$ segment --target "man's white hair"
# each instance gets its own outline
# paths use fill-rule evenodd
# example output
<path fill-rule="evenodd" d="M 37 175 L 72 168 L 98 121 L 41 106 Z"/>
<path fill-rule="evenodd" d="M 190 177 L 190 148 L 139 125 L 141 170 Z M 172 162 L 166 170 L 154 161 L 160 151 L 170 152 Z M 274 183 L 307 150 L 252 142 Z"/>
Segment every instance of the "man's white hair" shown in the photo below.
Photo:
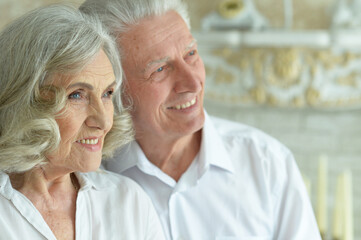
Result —
<path fill-rule="evenodd" d="M 119 44 L 119 38 L 122 38 L 122 33 L 127 32 L 131 26 L 138 23 L 145 18 L 156 16 L 160 16 L 170 11 L 174 11 L 180 15 L 190 30 L 190 22 L 186 4 L 181 0 L 86 0 L 80 7 L 81 11 L 87 14 L 99 17 L 112 36 L 116 38 Z M 120 54 L 122 55 L 122 46 L 118 45 Z"/>

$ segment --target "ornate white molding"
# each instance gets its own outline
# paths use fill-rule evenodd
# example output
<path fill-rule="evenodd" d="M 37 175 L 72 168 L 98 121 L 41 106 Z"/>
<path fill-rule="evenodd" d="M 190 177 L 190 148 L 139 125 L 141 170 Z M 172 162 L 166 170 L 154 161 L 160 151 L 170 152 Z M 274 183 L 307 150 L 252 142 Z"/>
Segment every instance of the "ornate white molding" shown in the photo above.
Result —
<path fill-rule="evenodd" d="M 361 0 L 352 0 L 352 4 L 346 4 L 345 0 L 338 0 L 332 18 L 332 26 L 327 30 L 309 30 L 297 31 L 292 29 L 293 13 L 292 1 L 284 0 L 285 24 L 284 29 L 273 29 L 268 25 L 268 21 L 258 12 L 252 0 L 222 0 L 218 10 L 211 13 L 202 20 L 202 31 L 193 33 L 199 44 L 207 72 L 206 97 L 213 100 L 238 104 L 267 104 L 276 106 L 295 107 L 311 107 L 329 109 L 361 108 L 361 17 L 355 17 L 361 9 Z"/>
<path fill-rule="evenodd" d="M 269 26 L 267 20 L 259 13 L 254 4 L 252 0 L 221 0 L 217 9 L 218 10 L 211 13 L 202 20 L 202 29 L 206 31 L 214 29 L 231 29 L 231 28 L 247 30 L 249 29 L 253 30 L 257 30 L 264 29 Z"/>
<path fill-rule="evenodd" d="M 293 46 L 285 47 L 253 47 L 231 48 L 225 47 L 211 48 L 200 48 L 207 74 L 207 80 L 205 94 L 206 98 L 213 100 L 242 105 L 265 104 L 286 107 L 311 107 L 329 109 L 360 108 L 361 104 L 361 53 L 354 51 L 337 48 L 317 48 Z"/>

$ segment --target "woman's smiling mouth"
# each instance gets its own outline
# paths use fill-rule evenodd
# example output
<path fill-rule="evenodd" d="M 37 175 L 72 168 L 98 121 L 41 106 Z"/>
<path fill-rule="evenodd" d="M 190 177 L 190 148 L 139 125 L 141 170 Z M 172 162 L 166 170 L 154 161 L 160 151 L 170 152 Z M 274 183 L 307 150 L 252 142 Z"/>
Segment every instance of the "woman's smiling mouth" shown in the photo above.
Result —
<path fill-rule="evenodd" d="M 96 145 L 99 141 L 99 139 L 97 138 L 93 139 L 87 139 L 77 140 L 76 142 L 78 143 L 92 145 Z"/>

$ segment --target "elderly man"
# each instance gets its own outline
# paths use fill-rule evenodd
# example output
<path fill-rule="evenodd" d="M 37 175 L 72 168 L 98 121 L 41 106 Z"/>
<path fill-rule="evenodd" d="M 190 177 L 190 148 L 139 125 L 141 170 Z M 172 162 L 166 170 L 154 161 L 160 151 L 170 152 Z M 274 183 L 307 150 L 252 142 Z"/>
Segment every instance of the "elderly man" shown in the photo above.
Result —
<path fill-rule="evenodd" d="M 108 162 L 106 168 L 132 178 L 141 185 L 151 198 L 161 220 L 167 239 L 185 239 L 189 240 L 212 239 L 253 239 L 316 240 L 320 238 L 313 212 L 302 179 L 291 152 L 276 140 L 257 130 L 247 126 L 208 116 L 203 107 L 203 99 L 205 79 L 205 68 L 197 50 L 197 42 L 190 33 L 189 22 L 185 5 L 179 0 L 87 0 L 81 7 L 82 11 L 99 16 L 117 40 L 125 76 L 124 92 L 129 97 L 123 98 L 124 103 L 129 107 L 134 124 L 136 140 L 121 149 L 112 161 Z"/>

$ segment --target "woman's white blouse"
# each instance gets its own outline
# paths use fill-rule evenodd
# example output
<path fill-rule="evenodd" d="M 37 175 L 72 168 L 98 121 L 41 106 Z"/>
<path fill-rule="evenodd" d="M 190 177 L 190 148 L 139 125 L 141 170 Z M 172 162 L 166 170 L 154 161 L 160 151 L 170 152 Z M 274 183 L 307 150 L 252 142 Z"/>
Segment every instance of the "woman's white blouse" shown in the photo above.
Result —
<path fill-rule="evenodd" d="M 148 197 L 138 185 L 129 179 L 106 171 L 101 170 L 97 172 L 87 173 L 75 173 L 81 186 L 78 195 L 76 205 L 76 240 L 93 240 L 97 239 L 101 240 L 124 239 L 128 240 L 155 239 L 155 240 L 164 239 L 160 224 L 156 213 Z M 29 200 L 21 193 L 13 188 L 7 174 L 0 172 L 0 239 L 48 239 L 55 240 L 56 238 L 39 212 Z"/>

